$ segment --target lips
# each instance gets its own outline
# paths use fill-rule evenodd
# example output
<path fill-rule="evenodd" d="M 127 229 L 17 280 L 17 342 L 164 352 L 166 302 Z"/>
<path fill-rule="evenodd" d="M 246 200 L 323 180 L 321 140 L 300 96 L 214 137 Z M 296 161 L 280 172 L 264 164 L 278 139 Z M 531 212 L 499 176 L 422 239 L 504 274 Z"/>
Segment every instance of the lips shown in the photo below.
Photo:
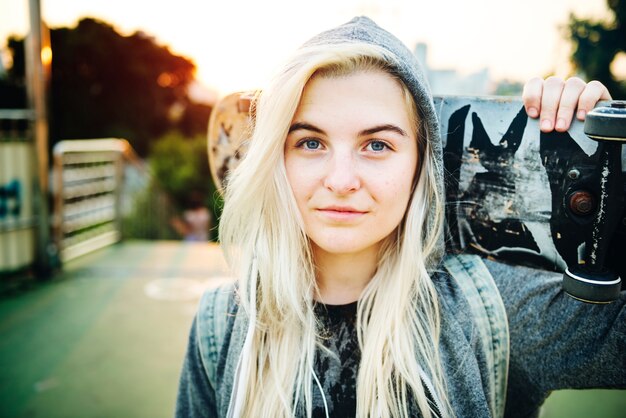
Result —
<path fill-rule="evenodd" d="M 341 221 L 354 220 L 359 218 L 368 213 L 367 211 L 363 211 L 352 207 L 346 206 L 327 206 L 329 207 L 318 208 L 317 212 L 323 216 L 333 220 Z"/>

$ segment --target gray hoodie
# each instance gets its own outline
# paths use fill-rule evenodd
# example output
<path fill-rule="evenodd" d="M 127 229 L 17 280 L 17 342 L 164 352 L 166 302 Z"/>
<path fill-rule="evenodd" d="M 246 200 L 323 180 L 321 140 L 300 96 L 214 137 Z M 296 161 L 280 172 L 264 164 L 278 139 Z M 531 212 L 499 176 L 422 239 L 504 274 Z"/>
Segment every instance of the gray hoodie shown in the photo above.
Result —
<path fill-rule="evenodd" d="M 486 261 L 487 266 L 494 277 L 507 311 L 510 334 L 510 364 L 505 417 L 537 417 L 538 409 L 550 391 L 565 388 L 626 388 L 626 292 L 622 293 L 617 301 L 609 305 L 589 305 L 571 299 L 562 291 L 560 274 Z M 441 307 L 442 328 L 440 349 L 450 401 L 456 417 L 490 417 L 486 377 L 489 372 L 478 339 L 472 313 L 462 292 L 447 274 L 435 271 L 433 278 Z M 235 298 L 231 298 L 230 315 L 225 316 L 226 337 L 214 364 L 217 374 L 215 388 L 208 381 L 201 349 L 213 335 L 198 335 L 196 323 L 211 320 L 210 306 L 205 303 L 212 296 L 208 293 L 191 329 L 188 349 L 182 370 L 176 410 L 176 417 L 226 417 L 235 371 L 247 329 L 247 320 L 236 304 Z M 307 44 L 324 44 L 344 42 L 363 42 L 382 46 L 399 61 L 397 73 L 412 92 L 429 129 L 428 135 L 438 159 L 439 189 L 443 197 L 443 169 L 439 128 L 434 106 L 423 72 L 414 56 L 399 40 L 367 18 L 359 17 L 339 27 L 323 33 L 310 40 Z"/>

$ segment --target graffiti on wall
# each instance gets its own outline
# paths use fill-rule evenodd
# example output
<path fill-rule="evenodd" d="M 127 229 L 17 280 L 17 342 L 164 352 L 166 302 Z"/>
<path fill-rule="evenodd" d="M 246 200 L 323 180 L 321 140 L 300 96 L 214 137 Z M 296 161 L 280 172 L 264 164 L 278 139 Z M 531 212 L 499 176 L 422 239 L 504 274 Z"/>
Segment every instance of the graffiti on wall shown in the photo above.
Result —
<path fill-rule="evenodd" d="M 12 217 L 16 218 L 20 216 L 22 209 L 22 191 L 21 182 L 17 178 L 4 184 L 0 184 L 0 220 L 3 220 Z"/>

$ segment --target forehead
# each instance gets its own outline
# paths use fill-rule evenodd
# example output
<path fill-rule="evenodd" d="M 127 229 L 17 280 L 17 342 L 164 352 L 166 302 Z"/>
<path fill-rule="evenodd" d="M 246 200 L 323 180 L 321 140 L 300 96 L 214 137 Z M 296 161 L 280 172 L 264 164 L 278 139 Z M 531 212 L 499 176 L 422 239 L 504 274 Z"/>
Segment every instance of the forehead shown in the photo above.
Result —
<path fill-rule="evenodd" d="M 367 70 L 339 76 L 316 75 L 309 80 L 305 86 L 301 99 L 293 119 L 295 121 L 303 121 L 300 119 L 320 119 L 347 123 L 348 121 L 370 123 L 394 123 L 403 126 L 407 131 L 415 132 L 415 127 L 413 121 L 415 117 L 411 114 L 412 110 L 399 81 L 387 73 L 381 70 Z"/>

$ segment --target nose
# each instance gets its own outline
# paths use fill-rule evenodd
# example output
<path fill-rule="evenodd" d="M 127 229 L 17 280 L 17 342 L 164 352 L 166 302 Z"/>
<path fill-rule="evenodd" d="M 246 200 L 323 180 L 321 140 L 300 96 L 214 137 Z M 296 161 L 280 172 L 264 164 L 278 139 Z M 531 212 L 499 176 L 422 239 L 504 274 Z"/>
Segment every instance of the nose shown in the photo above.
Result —
<path fill-rule="evenodd" d="M 324 186 L 331 191 L 338 194 L 348 194 L 358 190 L 361 186 L 361 182 L 357 167 L 357 163 L 354 157 L 350 151 L 336 151 L 327 163 L 327 171 L 324 180 Z"/>

